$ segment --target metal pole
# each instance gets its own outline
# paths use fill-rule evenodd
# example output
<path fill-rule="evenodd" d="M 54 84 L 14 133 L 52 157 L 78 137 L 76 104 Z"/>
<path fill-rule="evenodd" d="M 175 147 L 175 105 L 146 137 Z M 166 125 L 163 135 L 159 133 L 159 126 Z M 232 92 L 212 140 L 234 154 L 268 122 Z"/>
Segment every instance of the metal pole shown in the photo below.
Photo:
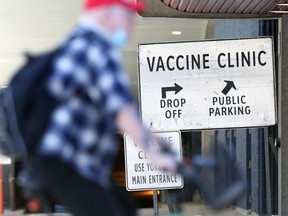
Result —
<path fill-rule="evenodd" d="M 270 215 L 272 214 L 271 203 L 271 196 L 270 173 L 270 165 L 269 148 L 268 133 L 268 129 L 266 126 L 264 129 L 264 145 L 265 159 L 265 164 L 266 182 L 266 192 L 267 210 L 267 214 Z"/>
<path fill-rule="evenodd" d="M 0 214 L 2 215 L 4 211 L 4 194 L 3 179 L 3 157 L 4 156 L 0 155 Z"/>
<path fill-rule="evenodd" d="M 153 198 L 154 212 L 154 216 L 158 216 L 159 214 L 158 201 L 158 197 L 157 190 L 153 190 Z"/>

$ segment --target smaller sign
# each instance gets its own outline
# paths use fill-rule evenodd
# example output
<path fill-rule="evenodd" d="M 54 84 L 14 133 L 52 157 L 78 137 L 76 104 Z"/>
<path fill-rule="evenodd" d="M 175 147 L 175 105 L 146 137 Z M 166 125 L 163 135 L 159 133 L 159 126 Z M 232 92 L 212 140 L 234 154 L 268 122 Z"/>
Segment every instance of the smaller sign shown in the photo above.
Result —
<path fill-rule="evenodd" d="M 135 191 L 160 189 L 164 189 L 183 188 L 183 180 L 180 174 L 168 172 L 164 172 L 158 167 L 150 161 L 142 147 L 133 140 L 129 135 L 125 134 L 124 137 L 125 161 L 126 183 L 126 187 L 128 191 Z M 171 147 L 177 155 L 177 156 L 181 162 L 182 158 L 182 153 L 181 136 L 180 131 L 174 131 L 172 132 L 157 132 L 156 134 L 159 138 L 164 140 L 171 145 Z M 157 144 L 151 143 L 151 151 L 157 151 Z"/>

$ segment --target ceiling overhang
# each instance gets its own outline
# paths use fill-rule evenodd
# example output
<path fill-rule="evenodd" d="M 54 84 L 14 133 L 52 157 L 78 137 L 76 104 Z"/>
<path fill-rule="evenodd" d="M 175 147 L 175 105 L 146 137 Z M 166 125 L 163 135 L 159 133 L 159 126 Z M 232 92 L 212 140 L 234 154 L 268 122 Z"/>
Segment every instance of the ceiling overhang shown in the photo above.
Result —
<path fill-rule="evenodd" d="M 288 13 L 288 0 L 160 0 L 169 7 L 179 11 L 191 13 L 196 13 L 217 14 L 259 14 Z"/>

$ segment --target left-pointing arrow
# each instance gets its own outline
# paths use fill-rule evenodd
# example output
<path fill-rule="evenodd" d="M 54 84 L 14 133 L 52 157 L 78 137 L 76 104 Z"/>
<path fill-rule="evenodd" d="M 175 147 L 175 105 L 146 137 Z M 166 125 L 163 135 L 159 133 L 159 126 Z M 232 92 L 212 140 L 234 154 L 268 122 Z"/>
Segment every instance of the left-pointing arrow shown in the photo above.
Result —
<path fill-rule="evenodd" d="M 169 91 L 174 91 L 175 93 L 175 95 L 183 89 L 182 87 L 175 83 L 174 82 L 174 86 L 172 87 L 162 87 L 162 98 L 166 98 L 166 93 Z"/>

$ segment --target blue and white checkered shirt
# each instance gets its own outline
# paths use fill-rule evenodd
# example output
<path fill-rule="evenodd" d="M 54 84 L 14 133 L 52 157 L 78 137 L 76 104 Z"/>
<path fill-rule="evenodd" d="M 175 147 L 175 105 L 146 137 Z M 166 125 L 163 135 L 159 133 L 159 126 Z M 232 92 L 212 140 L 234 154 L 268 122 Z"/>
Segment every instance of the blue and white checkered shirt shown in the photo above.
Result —
<path fill-rule="evenodd" d="M 114 47 L 111 42 L 100 33 L 86 26 L 79 26 L 73 33 L 59 50 L 59 53 L 54 62 L 52 74 L 47 83 L 49 91 L 63 102 L 53 113 L 49 127 L 40 144 L 39 153 L 44 155 L 55 156 L 72 165 L 77 171 L 81 175 L 91 180 L 97 181 L 104 185 L 109 182 L 108 178 L 113 167 L 115 156 L 118 150 L 118 144 L 115 139 L 116 130 L 115 123 L 115 117 L 119 111 L 127 105 L 134 101 L 134 99 L 130 91 L 129 81 L 126 73 L 123 69 L 121 59 L 121 51 Z"/>

